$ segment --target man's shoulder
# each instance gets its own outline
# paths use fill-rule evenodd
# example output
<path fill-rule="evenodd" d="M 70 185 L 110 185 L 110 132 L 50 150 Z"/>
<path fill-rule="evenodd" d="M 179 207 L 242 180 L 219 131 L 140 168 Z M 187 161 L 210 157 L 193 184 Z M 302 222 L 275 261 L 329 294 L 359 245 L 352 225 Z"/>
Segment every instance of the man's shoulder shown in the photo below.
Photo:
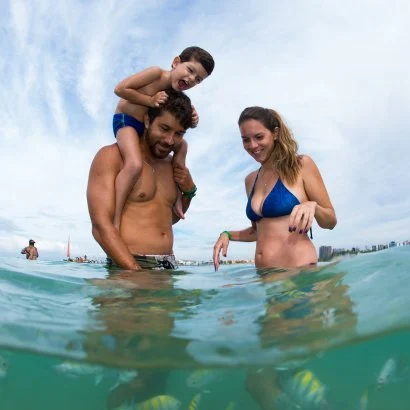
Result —
<path fill-rule="evenodd" d="M 99 150 L 96 155 L 114 155 L 119 154 L 119 150 L 118 145 L 117 143 L 112 143 L 114 144 L 104 146 L 101 148 Z"/>
<path fill-rule="evenodd" d="M 117 143 L 101 147 L 95 156 L 94 161 L 100 161 L 104 160 L 105 161 L 109 161 L 113 163 L 120 161 L 122 161 L 122 158 Z"/>

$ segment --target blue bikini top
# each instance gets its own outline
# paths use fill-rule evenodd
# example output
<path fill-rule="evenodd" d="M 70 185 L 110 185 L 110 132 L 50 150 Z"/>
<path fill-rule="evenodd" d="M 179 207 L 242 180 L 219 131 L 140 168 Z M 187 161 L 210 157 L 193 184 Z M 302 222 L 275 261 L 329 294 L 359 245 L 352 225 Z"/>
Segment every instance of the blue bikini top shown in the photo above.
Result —
<path fill-rule="evenodd" d="M 255 186 L 261 169 L 260 168 L 249 196 L 246 208 L 246 215 L 251 221 L 256 222 L 265 217 L 271 218 L 285 216 L 290 214 L 295 205 L 299 205 L 300 201 L 287 189 L 280 178 L 279 178 L 274 186 L 263 202 L 261 212 L 262 210 L 262 215 L 258 215 L 253 209 L 251 204 Z"/>

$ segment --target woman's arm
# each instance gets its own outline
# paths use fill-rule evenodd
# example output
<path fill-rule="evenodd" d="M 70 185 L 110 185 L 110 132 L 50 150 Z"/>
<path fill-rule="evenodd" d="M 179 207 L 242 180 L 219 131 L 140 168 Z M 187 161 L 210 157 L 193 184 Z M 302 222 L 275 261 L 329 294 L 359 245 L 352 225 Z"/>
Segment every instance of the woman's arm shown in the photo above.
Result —
<path fill-rule="evenodd" d="M 238 231 L 223 231 L 220 235 L 214 246 L 213 251 L 213 259 L 215 270 L 218 270 L 220 262 L 220 254 L 222 250 L 222 256 L 226 257 L 230 239 L 231 241 L 247 242 L 253 242 L 257 240 L 257 230 L 256 223 L 253 221 L 251 226 L 245 229 Z M 245 179 L 245 186 L 248 197 L 256 177 L 257 172 L 255 171 L 248 175 Z"/>
<path fill-rule="evenodd" d="M 213 251 L 213 259 L 215 270 L 216 271 L 218 270 L 220 263 L 220 255 L 222 250 L 222 256 L 226 257 L 229 244 L 229 241 L 252 242 L 256 241 L 256 227 L 255 223 L 252 223 L 252 226 L 240 231 L 223 231 L 220 235 L 214 246 Z"/>
<path fill-rule="evenodd" d="M 314 217 L 320 227 L 326 229 L 333 229 L 337 222 L 336 214 L 330 199 L 324 183 L 318 168 L 313 160 L 308 156 L 304 155 L 302 158 L 302 175 L 305 192 L 309 200 L 295 207 L 290 216 L 290 228 L 295 227 L 306 231 L 310 228 Z"/>

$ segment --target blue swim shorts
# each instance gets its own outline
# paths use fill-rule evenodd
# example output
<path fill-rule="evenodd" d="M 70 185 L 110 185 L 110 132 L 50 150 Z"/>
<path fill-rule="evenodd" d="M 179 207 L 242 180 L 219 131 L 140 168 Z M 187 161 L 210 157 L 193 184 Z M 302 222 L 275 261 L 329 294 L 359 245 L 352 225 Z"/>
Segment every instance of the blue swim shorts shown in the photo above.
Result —
<path fill-rule="evenodd" d="M 121 113 L 117 113 L 119 114 L 114 114 L 113 119 L 113 130 L 115 138 L 118 130 L 119 129 L 128 126 L 130 126 L 135 129 L 139 136 L 142 137 L 144 130 L 144 124 L 140 121 L 131 116 Z"/>

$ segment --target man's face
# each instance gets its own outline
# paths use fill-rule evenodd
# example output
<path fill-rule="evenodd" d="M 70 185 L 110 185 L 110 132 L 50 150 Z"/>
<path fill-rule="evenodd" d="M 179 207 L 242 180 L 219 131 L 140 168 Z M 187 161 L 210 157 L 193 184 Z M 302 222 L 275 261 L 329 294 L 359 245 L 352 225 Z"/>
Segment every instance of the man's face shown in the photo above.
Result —
<path fill-rule="evenodd" d="M 164 111 L 163 113 L 154 119 L 152 123 L 149 123 L 149 120 L 146 120 L 146 142 L 153 156 L 159 159 L 165 159 L 174 149 L 174 147 L 180 143 L 186 131 L 180 124 L 178 120 L 171 113 Z"/>

